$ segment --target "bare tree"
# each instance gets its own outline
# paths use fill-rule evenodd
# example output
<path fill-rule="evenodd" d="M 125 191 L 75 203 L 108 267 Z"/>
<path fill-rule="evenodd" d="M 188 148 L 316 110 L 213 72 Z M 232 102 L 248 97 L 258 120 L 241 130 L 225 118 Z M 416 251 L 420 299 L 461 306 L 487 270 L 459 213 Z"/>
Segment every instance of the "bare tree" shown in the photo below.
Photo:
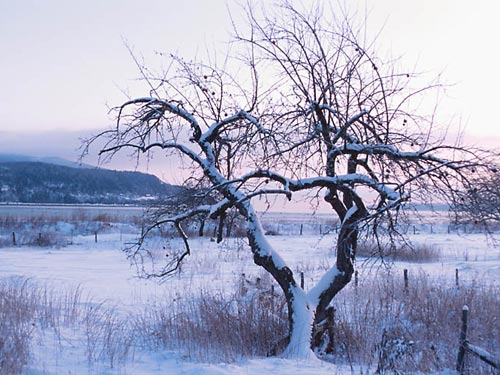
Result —
<path fill-rule="evenodd" d="M 442 138 L 433 137 L 434 116 L 421 116 L 416 109 L 422 98 L 439 85 L 430 85 L 412 90 L 414 74 L 396 71 L 395 61 L 385 61 L 376 56 L 374 44 L 362 43 L 363 33 L 354 29 L 347 18 L 326 18 L 320 8 L 301 11 L 285 0 L 280 6 L 262 15 L 247 7 L 248 29 L 236 28 L 236 53 L 225 61 L 223 67 L 184 60 L 176 55 L 169 55 L 169 70 L 162 76 L 152 75 L 138 63 L 143 77 L 150 87 L 148 96 L 125 101 L 118 109 L 116 126 L 90 140 L 104 138 L 108 141 L 99 154 L 110 157 L 123 148 L 142 153 L 160 150 L 166 154 L 178 153 L 192 162 L 194 178 L 207 184 L 216 202 L 198 205 L 175 214 L 163 213 L 138 242 L 131 256 L 141 255 L 143 241 L 155 227 L 171 222 L 184 240 L 186 250 L 155 275 L 161 277 L 171 275 L 191 251 L 188 237 L 182 229 L 182 222 L 194 216 L 223 219 L 229 210 L 235 210 L 246 223 L 246 233 L 255 264 L 265 269 L 280 286 L 287 300 L 290 335 L 283 356 L 308 356 L 321 333 L 322 323 L 330 317 L 329 307 L 335 295 L 349 283 L 354 272 L 357 241 L 363 226 L 377 235 L 382 227 L 389 233 L 396 231 L 397 215 L 407 201 L 448 201 L 459 188 L 469 185 L 470 170 L 488 171 L 493 162 L 487 152 L 444 143 Z M 322 194 L 341 224 L 336 245 L 336 259 L 330 270 L 308 292 L 299 286 L 293 271 L 267 240 L 252 201 L 255 197 L 275 195 L 293 196 L 306 193 L 315 196 Z"/>
<path fill-rule="evenodd" d="M 473 178 L 474 182 L 470 186 L 454 195 L 453 203 L 451 207 L 456 223 L 461 224 L 472 224 L 480 226 L 484 228 L 489 232 L 492 224 L 500 222 L 500 176 L 497 172 L 496 167 L 491 167 L 493 174 L 490 176 L 479 176 Z"/>

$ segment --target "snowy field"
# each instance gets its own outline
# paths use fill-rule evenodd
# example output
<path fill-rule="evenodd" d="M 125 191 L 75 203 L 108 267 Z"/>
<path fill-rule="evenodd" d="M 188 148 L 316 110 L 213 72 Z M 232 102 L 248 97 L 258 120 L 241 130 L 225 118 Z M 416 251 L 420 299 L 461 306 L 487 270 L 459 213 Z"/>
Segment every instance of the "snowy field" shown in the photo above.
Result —
<path fill-rule="evenodd" d="M 70 245 L 45 247 L 6 244 L 0 250 L 0 275 L 2 279 L 22 277 L 62 294 L 77 287 L 82 295 L 82 303 L 88 307 L 104 305 L 122 318 L 133 314 L 144 306 L 197 295 L 202 291 L 212 290 L 225 294 L 233 292 L 242 274 L 246 280 L 257 280 L 263 274 L 254 264 L 242 239 L 227 239 L 218 245 L 207 237 L 192 239 L 192 254 L 183 266 L 181 273 L 161 283 L 137 277 L 137 271 L 121 251 L 125 243 L 137 237 L 133 226 L 117 223 L 100 226 L 97 240 L 91 224 L 84 231 L 68 224 L 56 223 L 55 228 L 70 239 Z M 204 364 L 191 360 L 181 353 L 157 349 L 133 348 L 128 361 L 111 366 L 108 360 L 89 359 L 88 332 L 74 328 L 64 328 L 63 324 L 56 333 L 49 329 L 35 329 L 35 338 L 32 343 L 32 356 L 24 375 L 88 374 L 130 375 L 183 374 L 322 374 L 335 375 L 358 374 L 362 371 L 346 364 L 334 365 L 311 358 L 309 362 L 288 360 L 277 358 L 243 359 L 231 364 L 221 363 Z M 439 258 L 428 262 L 396 261 L 387 265 L 373 259 L 360 258 L 357 265 L 360 280 L 367 280 L 381 272 L 389 272 L 402 277 L 402 269 L 409 269 L 409 285 L 423 272 L 436 282 L 453 284 L 458 270 L 461 285 L 482 284 L 498 285 L 500 278 L 500 249 L 496 247 L 482 233 L 464 233 L 451 228 L 444 220 L 434 217 L 425 224 L 415 224 L 407 228 L 411 240 L 414 244 L 439 248 Z M 335 239 L 335 224 L 326 216 L 306 217 L 269 214 L 264 221 L 277 235 L 269 236 L 269 240 L 297 272 L 304 272 L 305 288 L 313 284 L 332 263 L 332 244 Z M 175 250 L 182 245 L 177 239 L 167 239 L 167 248 Z M 5 227 L 0 235 L 10 240 L 10 232 Z M 451 370 L 439 374 L 453 374 Z M 311 248 L 317 256 L 311 257 Z M 300 229 L 301 224 L 310 226 Z"/>

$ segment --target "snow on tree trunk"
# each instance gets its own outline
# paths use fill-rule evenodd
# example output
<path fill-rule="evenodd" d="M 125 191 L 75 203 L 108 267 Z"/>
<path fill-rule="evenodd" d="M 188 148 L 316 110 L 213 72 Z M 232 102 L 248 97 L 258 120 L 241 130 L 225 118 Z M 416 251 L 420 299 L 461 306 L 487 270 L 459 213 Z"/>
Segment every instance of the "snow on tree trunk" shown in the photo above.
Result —
<path fill-rule="evenodd" d="M 299 287 L 296 284 L 292 289 L 293 297 L 289 304 L 291 323 L 290 341 L 282 354 L 282 357 L 287 358 L 294 358 L 307 359 L 314 358 L 315 356 L 311 348 L 311 342 L 315 313 L 315 307 L 308 299 L 307 294 Z"/>
<path fill-rule="evenodd" d="M 250 247 L 254 255 L 254 262 L 269 272 L 280 286 L 284 293 L 288 307 L 288 314 L 290 334 L 290 340 L 282 356 L 288 358 L 309 358 L 314 357 L 311 347 L 311 341 L 315 312 L 315 305 L 310 303 L 307 295 L 296 282 L 293 276 L 293 273 L 283 260 L 266 239 L 259 219 L 250 205 L 245 208 L 247 216 L 247 234 L 249 241 Z"/>

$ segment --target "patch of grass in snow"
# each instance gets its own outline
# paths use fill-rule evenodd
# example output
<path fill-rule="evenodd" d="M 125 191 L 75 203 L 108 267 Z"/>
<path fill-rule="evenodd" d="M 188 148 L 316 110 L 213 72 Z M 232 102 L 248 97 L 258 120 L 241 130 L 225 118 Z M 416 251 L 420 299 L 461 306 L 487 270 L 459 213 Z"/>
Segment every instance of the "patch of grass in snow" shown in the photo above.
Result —
<path fill-rule="evenodd" d="M 234 292 L 224 293 L 206 289 L 193 298 L 178 293 L 174 299 L 145 306 L 141 312 L 125 315 L 103 303 L 82 302 L 80 287 L 64 293 L 45 287 L 41 287 L 26 279 L 0 279 L 0 373 L 19 374 L 30 360 L 30 351 L 34 333 L 52 330 L 62 344 L 68 340 L 64 333 L 68 327 L 75 333 L 72 344 L 81 349 L 82 359 L 87 359 L 89 364 L 100 363 L 110 367 L 122 367 L 132 362 L 137 348 L 152 350 L 173 350 L 190 360 L 210 362 L 232 362 L 244 358 L 266 356 L 287 333 L 286 303 L 266 273 L 252 278 L 239 274 Z M 469 339 L 474 343 L 498 356 L 500 332 L 497 315 L 500 310 L 500 291 L 497 285 L 482 286 L 474 284 L 459 287 L 439 283 L 424 274 L 412 278 L 406 289 L 401 276 L 396 277 L 381 270 L 379 274 L 364 278 L 361 274 L 358 286 L 350 285 L 334 300 L 335 316 L 331 339 L 332 352 L 324 358 L 350 364 L 355 368 L 371 373 L 377 369 L 389 373 L 435 372 L 454 367 L 458 347 L 461 307 L 466 303 L 470 308 Z M 492 375 L 491 370 L 474 359 L 469 359 L 469 372 L 479 375 Z"/>
<path fill-rule="evenodd" d="M 127 321 L 113 310 L 103 304 L 86 303 L 82 302 L 82 292 L 79 287 L 62 292 L 46 286 L 40 286 L 28 279 L 21 278 L 0 279 L 0 374 L 7 374 L 12 375 L 21 374 L 23 370 L 31 361 L 33 341 L 35 337 L 42 338 L 46 337 L 43 333 L 49 330 L 53 333 L 60 345 L 67 340 L 62 333 L 65 328 L 69 328 L 74 332 L 82 332 L 77 345 L 84 348 L 89 364 L 99 362 L 106 363 L 111 368 L 117 365 L 124 365 L 129 359 L 133 358 L 133 331 Z"/>
<path fill-rule="evenodd" d="M 63 247 L 73 243 L 73 236 L 84 235 L 91 235 L 108 233 L 119 229 L 120 233 L 140 233 L 141 227 L 141 219 L 137 218 L 129 222 L 124 222 L 123 218 L 119 215 L 105 214 L 103 213 L 95 215 L 76 209 L 67 209 L 61 208 L 65 214 L 58 215 L 38 213 L 39 214 L 22 214 L 16 215 L 15 212 L 0 217 L 0 248 L 5 247 L 17 246 L 50 247 Z"/>
<path fill-rule="evenodd" d="M 429 262 L 435 262 L 440 260 L 441 256 L 441 252 L 439 248 L 434 245 L 426 244 L 414 244 L 412 245 L 404 243 L 397 247 L 391 246 L 387 244 L 378 247 L 377 243 L 359 242 L 357 249 L 357 257 L 379 258 L 386 259 L 393 261 L 420 262 L 418 263 Z"/>
<path fill-rule="evenodd" d="M 68 245 L 71 241 L 69 236 L 67 236 L 60 232 L 54 230 L 40 229 L 40 231 L 29 229 L 15 234 L 16 239 L 15 244 L 19 246 L 44 247 L 44 248 L 53 247 L 63 247 Z M 13 241 L 11 236 L 7 237 L 3 236 L 0 241 L 0 247 L 13 246 Z"/>
<path fill-rule="evenodd" d="M 58 294 L 46 287 L 41 287 L 28 279 L 17 277 L 13 278 L 0 279 L 0 374 L 6 374 L 13 375 L 22 373 L 23 369 L 29 362 L 31 354 L 31 343 L 36 330 L 50 328 L 59 334 L 61 324 L 75 324 L 80 296 L 80 288 L 67 292 Z"/>
<path fill-rule="evenodd" d="M 232 362 L 239 359 L 267 355 L 273 350 L 278 340 L 287 336 L 286 305 L 284 299 L 272 286 L 269 276 L 267 274 L 253 280 L 247 280 L 243 274 L 239 277 L 237 290 L 229 294 L 211 291 L 201 292 L 197 298 L 185 299 L 179 296 L 165 304 L 146 307 L 135 321 L 137 334 L 144 345 L 152 349 L 159 348 L 178 351 L 187 359 L 198 361 L 221 362 Z"/>
<path fill-rule="evenodd" d="M 383 273 L 361 281 L 357 288 L 352 284 L 342 292 L 334 303 L 336 311 L 333 332 L 333 350 L 330 359 L 337 361 L 341 360 L 389 373 L 409 373 L 413 371 L 430 372 L 453 368 L 456 360 L 462 305 L 467 304 L 470 309 L 469 327 L 468 331 L 470 341 L 499 356 L 500 332 L 498 311 L 500 311 L 500 289 L 498 285 L 481 285 L 475 284 L 458 287 L 437 282 L 423 273 L 413 278 L 408 288 L 404 287 L 402 277 Z M 468 373 L 479 375 L 493 375 L 492 369 L 478 360 L 470 358 Z"/>
<path fill-rule="evenodd" d="M 31 288 L 26 280 L 12 279 L 0 282 L 0 374 L 20 374 L 30 358 L 30 342 L 34 328 L 34 323 L 37 310 L 36 307 L 36 292 Z"/>
<path fill-rule="evenodd" d="M 120 365 L 125 365 L 129 360 L 133 358 L 134 350 L 134 336 L 129 321 L 123 318 L 113 309 L 109 308 L 102 303 L 96 304 L 86 305 L 82 312 L 80 324 L 83 328 L 86 342 L 86 354 L 89 364 L 96 362 L 103 362 L 108 364 L 110 368 Z"/>

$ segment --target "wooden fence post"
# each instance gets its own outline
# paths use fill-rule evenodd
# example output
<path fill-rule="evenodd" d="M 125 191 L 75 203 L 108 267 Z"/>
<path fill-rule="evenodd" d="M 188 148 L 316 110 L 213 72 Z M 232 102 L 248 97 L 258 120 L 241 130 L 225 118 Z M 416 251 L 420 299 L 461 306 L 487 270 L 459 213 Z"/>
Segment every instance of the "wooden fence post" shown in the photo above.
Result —
<path fill-rule="evenodd" d="M 458 289 L 459 285 L 459 270 L 457 269 L 455 269 L 455 278 L 456 286 Z"/>
<path fill-rule="evenodd" d="M 199 237 L 203 237 L 204 235 L 205 220 L 201 220 L 200 223 L 198 231 L 198 235 Z"/>
<path fill-rule="evenodd" d="M 96 230 L 94 234 L 95 236 L 95 243 L 99 242 L 98 241 L 97 236 L 97 232 Z"/>
<path fill-rule="evenodd" d="M 300 224 L 300 235 L 303 235 L 303 224 Z"/>
<path fill-rule="evenodd" d="M 459 344 L 459 352 L 458 352 L 456 369 L 460 374 L 464 374 L 464 363 L 466 346 L 467 338 L 467 324 L 468 312 L 469 310 L 467 305 L 464 305 L 462 309 L 462 321 L 460 337 Z"/>
<path fill-rule="evenodd" d="M 355 286 L 357 289 L 358 285 L 359 279 L 359 274 L 357 270 L 356 270 L 354 274 L 355 278 Z"/>
<path fill-rule="evenodd" d="M 15 247 L 16 244 L 16 237 L 15 232 L 12 232 L 12 242 Z"/>
<path fill-rule="evenodd" d="M 467 305 L 464 305 L 462 312 L 462 323 L 459 344 L 460 344 L 457 359 L 456 371 L 461 375 L 465 374 L 464 373 L 465 367 L 465 354 L 468 353 L 478 357 L 482 361 L 493 367 L 498 370 L 500 370 L 500 360 L 496 358 L 491 354 L 482 348 L 481 348 L 470 343 L 467 339 L 467 324 L 468 312 L 469 310 Z"/>
<path fill-rule="evenodd" d="M 304 288 L 304 272 L 300 272 L 300 285 L 303 290 Z"/>
<path fill-rule="evenodd" d="M 403 270 L 404 274 L 404 286 L 405 290 L 407 290 L 409 285 L 408 274 L 408 269 L 405 269 Z"/>

